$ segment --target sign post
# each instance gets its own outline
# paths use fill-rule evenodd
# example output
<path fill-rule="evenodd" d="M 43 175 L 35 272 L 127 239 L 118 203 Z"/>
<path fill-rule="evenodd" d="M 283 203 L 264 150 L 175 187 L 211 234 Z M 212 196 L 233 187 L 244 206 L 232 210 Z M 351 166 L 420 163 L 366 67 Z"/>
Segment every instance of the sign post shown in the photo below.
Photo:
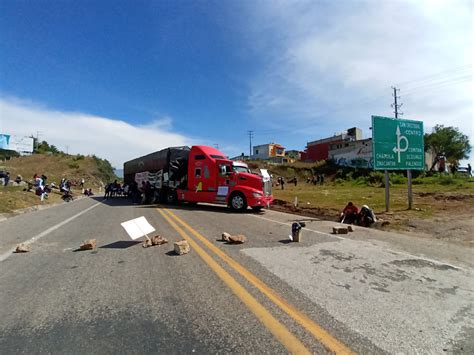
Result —
<path fill-rule="evenodd" d="M 408 208 L 412 209 L 411 170 L 424 170 L 424 134 L 422 121 L 402 120 L 385 117 L 376 116 L 372 116 L 372 122 L 374 165 L 374 170 L 385 170 L 386 200 L 386 211 L 389 211 L 389 196 L 388 189 L 389 183 L 388 174 L 388 170 L 407 170 L 408 185 Z"/>

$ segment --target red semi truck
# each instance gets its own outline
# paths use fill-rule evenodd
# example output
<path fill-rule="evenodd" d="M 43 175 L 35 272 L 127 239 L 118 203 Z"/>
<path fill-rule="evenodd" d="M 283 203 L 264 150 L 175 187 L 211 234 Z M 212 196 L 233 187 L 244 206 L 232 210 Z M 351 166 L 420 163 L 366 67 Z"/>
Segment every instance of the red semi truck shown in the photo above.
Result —
<path fill-rule="evenodd" d="M 169 203 L 180 201 L 192 203 L 213 203 L 224 204 L 236 211 L 243 211 L 250 207 L 255 210 L 259 210 L 273 202 L 270 177 L 266 170 L 261 170 L 261 175 L 253 174 L 241 163 L 236 163 L 226 158 L 224 154 L 215 148 L 204 146 L 193 146 L 191 147 L 171 147 L 124 163 L 124 183 L 129 184 L 135 181 L 140 188 L 143 181 L 150 183 L 154 199 Z"/>

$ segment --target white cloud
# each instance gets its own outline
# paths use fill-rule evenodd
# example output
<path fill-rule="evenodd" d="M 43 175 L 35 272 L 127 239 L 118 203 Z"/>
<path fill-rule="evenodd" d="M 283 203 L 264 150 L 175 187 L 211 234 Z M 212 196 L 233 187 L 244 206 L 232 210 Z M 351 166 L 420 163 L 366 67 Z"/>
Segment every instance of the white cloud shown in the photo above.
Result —
<path fill-rule="evenodd" d="M 53 144 L 61 150 L 66 151 L 66 146 L 70 154 L 96 155 L 109 160 L 114 167 L 121 168 L 124 161 L 171 146 L 192 145 L 194 139 L 170 131 L 172 120 L 168 117 L 155 120 L 148 125 L 136 126 L 121 120 L 95 116 L 78 112 L 63 112 L 47 108 L 41 105 L 18 99 L 9 97 L 0 99 L 0 132 L 9 134 L 35 136 L 37 131 L 41 131 L 40 140 L 46 140 L 49 144 Z"/>
<path fill-rule="evenodd" d="M 250 112 L 257 117 L 264 115 L 272 117 L 272 124 L 319 126 L 323 131 L 320 136 L 356 125 L 369 125 L 371 114 L 391 115 L 391 86 L 400 83 L 403 106 L 407 118 L 423 120 L 428 128 L 438 124 L 457 126 L 473 140 L 473 61 L 472 1 L 418 1 L 346 1 L 326 2 L 302 1 L 264 2 L 252 12 L 254 16 L 249 21 L 260 25 L 255 27 L 246 23 L 247 31 L 253 32 L 252 37 L 266 35 L 268 45 L 263 38 L 256 41 L 253 48 L 266 63 L 263 71 L 251 84 L 251 94 L 249 98 Z M 269 45 L 276 50 L 268 50 Z M 419 79 L 429 77 L 424 82 Z"/>

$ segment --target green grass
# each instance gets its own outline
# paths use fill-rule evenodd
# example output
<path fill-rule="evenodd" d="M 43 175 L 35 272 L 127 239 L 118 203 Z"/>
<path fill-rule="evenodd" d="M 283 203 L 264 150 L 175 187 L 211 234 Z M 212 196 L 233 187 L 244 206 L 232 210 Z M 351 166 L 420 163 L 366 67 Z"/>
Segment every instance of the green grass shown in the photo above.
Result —
<path fill-rule="evenodd" d="M 309 207 L 326 209 L 334 211 L 342 210 L 349 200 L 359 207 L 364 204 L 368 205 L 377 213 L 383 213 L 385 209 L 385 189 L 382 184 L 375 182 L 368 177 L 364 178 L 360 177 L 354 180 L 348 181 L 341 179 L 337 179 L 325 185 L 315 185 L 303 183 L 299 183 L 296 187 L 292 184 L 285 184 L 285 191 L 275 186 L 273 192 L 274 198 L 293 203 L 297 195 L 300 207 Z M 419 178 L 420 183 L 412 185 L 413 195 L 413 207 L 418 209 L 417 214 L 429 216 L 447 206 L 440 197 L 438 203 L 433 196 L 450 195 L 474 195 L 474 181 L 466 178 L 438 177 L 431 177 L 427 178 Z M 406 177 L 398 177 L 391 180 L 390 193 L 390 211 L 406 211 L 408 207 L 408 197 Z"/>

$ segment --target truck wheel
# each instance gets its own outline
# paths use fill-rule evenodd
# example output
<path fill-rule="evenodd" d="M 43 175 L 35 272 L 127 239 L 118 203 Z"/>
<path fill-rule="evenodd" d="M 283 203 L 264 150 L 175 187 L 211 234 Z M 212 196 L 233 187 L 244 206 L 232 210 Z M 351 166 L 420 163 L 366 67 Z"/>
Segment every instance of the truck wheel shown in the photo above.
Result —
<path fill-rule="evenodd" d="M 169 204 L 176 204 L 177 200 L 177 196 L 176 191 L 170 190 L 166 192 L 166 197 L 165 195 L 166 203 Z"/>
<path fill-rule="evenodd" d="M 245 196 L 241 193 L 235 193 L 231 196 L 230 201 L 230 208 L 235 211 L 238 212 L 242 212 L 246 210 L 247 208 L 247 204 Z"/>

